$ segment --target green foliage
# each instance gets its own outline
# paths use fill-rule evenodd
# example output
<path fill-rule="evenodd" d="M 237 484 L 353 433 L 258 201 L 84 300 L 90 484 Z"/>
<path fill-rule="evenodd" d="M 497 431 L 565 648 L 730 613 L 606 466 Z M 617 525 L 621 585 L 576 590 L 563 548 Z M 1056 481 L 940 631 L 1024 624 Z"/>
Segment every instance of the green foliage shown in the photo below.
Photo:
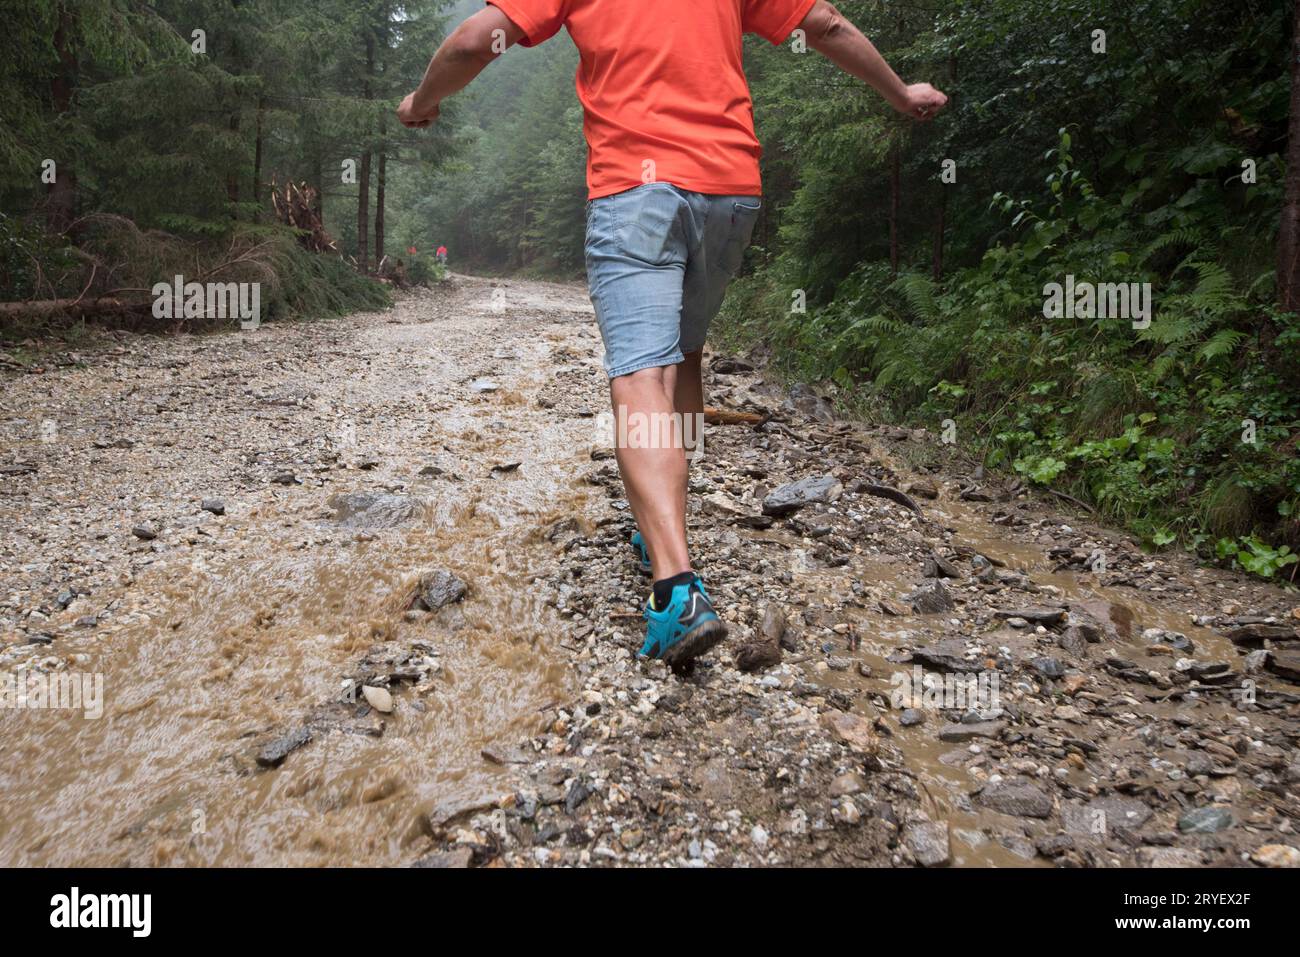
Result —
<path fill-rule="evenodd" d="M 849 87 L 820 58 L 790 59 L 785 50 L 762 51 L 755 98 L 769 152 L 764 180 L 788 185 L 785 203 L 768 201 L 781 241 L 726 305 L 721 325 L 727 342 L 764 341 L 790 376 L 832 380 L 848 391 L 847 401 L 932 428 L 955 418 L 960 441 L 992 465 L 1087 501 L 1157 546 L 1255 538 L 1239 566 L 1260 574 L 1266 540 L 1293 550 L 1300 545 L 1300 472 L 1295 439 L 1300 422 L 1300 319 L 1272 308 L 1273 235 L 1281 202 L 1288 82 L 1282 68 L 1290 22 L 1279 7 L 1251 2 L 1234 12 L 1205 0 L 1139 0 L 1121 16 L 1107 0 L 1060 0 L 1032 13 L 1018 0 L 902 11 L 849 2 L 840 5 L 908 76 L 930 80 L 956 94 L 952 110 L 928 126 L 902 125 L 865 91 Z M 1150 324 L 1100 315 L 1047 317 L 1046 286 L 1087 283 L 1151 283 Z M 891 153 L 900 156 L 899 273 L 891 274 L 884 211 L 891 207 Z M 935 279 L 934 238 L 942 202 L 943 275 Z M 1092 24 L 1108 29 L 1105 56 L 1089 51 Z M 957 183 L 939 185 L 940 160 L 956 159 Z M 790 310 L 790 289 L 808 294 L 807 312 Z M 1244 157 L 1255 159 L 1258 182 L 1242 183 Z"/>

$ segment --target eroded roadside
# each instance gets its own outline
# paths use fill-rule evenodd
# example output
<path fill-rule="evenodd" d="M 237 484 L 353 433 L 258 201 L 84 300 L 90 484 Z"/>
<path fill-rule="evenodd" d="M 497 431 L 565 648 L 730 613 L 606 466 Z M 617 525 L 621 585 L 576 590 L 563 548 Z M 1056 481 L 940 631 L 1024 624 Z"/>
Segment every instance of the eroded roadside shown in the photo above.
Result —
<path fill-rule="evenodd" d="M 451 288 L 403 302 L 392 313 L 224 336 L 102 339 L 75 366 L 5 380 L 0 487 L 0 669 L 104 675 L 105 716 L 30 709 L 0 711 L 0 861 L 11 864 L 465 864 L 1274 865 L 1299 858 L 1295 595 L 1137 550 L 1130 542 L 972 473 L 931 434 L 837 422 L 828 404 L 805 390 L 789 398 L 741 360 L 715 359 L 710 370 L 712 404 L 761 416 L 763 424 L 712 426 L 693 480 L 691 532 L 700 567 L 733 635 L 686 678 L 634 659 L 644 583 L 629 558 L 630 516 L 596 416 L 605 406 L 598 342 L 581 287 L 458 277 Z M 940 695 L 946 676 L 995 676 L 997 698 L 967 702 Z M 774 516 L 782 485 L 812 478 L 808 501 Z M 900 700 L 902 680 L 919 673 L 931 684 Z M 907 492 L 918 512 L 881 489 Z"/>

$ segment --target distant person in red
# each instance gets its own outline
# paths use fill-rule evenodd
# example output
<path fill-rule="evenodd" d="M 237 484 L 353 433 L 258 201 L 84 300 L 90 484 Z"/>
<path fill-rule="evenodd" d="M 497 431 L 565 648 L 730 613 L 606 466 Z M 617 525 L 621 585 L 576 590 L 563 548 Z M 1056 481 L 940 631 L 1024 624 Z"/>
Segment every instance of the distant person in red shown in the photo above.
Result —
<path fill-rule="evenodd" d="M 440 245 L 436 251 L 436 258 L 439 263 L 444 264 L 447 262 L 447 249 L 444 245 Z"/>
<path fill-rule="evenodd" d="M 408 254 L 412 255 L 416 255 L 418 251 L 416 246 L 412 245 L 408 248 Z"/>

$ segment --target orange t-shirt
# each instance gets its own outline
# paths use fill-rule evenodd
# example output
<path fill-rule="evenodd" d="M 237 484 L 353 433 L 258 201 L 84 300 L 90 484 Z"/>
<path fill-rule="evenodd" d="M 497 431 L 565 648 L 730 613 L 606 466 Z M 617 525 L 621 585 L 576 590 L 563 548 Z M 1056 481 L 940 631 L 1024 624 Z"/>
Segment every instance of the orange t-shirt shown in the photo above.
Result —
<path fill-rule="evenodd" d="M 612 194 L 652 181 L 665 182 L 700 193 L 758 195 L 762 191 L 758 164 L 761 148 L 754 131 L 752 103 L 742 64 L 742 33 L 757 33 L 776 45 L 782 43 L 807 14 L 816 0 L 491 0 L 525 35 L 522 46 L 540 44 L 566 26 L 581 55 L 575 86 L 584 110 L 584 131 L 588 147 L 587 185 L 589 199 Z"/>

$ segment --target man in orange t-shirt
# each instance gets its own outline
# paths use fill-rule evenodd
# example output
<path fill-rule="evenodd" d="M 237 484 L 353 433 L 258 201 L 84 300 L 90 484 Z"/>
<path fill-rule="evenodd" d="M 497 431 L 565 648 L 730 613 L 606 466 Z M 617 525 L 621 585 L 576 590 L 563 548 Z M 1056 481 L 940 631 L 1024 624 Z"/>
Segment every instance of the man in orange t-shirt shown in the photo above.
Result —
<path fill-rule="evenodd" d="M 896 110 L 918 119 L 929 119 L 947 103 L 944 95 L 926 83 L 905 86 L 866 38 L 826 0 L 535 0 L 490 0 L 486 8 L 464 21 L 438 49 L 418 89 L 404 99 L 397 114 L 407 127 L 425 127 L 438 118 L 440 101 L 462 88 L 511 44 L 536 45 L 566 27 L 581 55 L 576 81 L 588 147 L 586 259 L 589 289 L 603 341 L 617 429 L 615 454 L 638 529 L 632 540 L 644 571 L 654 576 L 642 653 L 680 667 L 716 644 L 727 632 L 689 559 L 685 524 L 688 459 L 701 451 L 703 396 L 700 362 L 707 329 L 736 273 L 761 208 L 760 154 L 742 56 L 742 35 L 753 32 L 778 45 L 801 29 L 807 45 L 877 90 Z"/>

